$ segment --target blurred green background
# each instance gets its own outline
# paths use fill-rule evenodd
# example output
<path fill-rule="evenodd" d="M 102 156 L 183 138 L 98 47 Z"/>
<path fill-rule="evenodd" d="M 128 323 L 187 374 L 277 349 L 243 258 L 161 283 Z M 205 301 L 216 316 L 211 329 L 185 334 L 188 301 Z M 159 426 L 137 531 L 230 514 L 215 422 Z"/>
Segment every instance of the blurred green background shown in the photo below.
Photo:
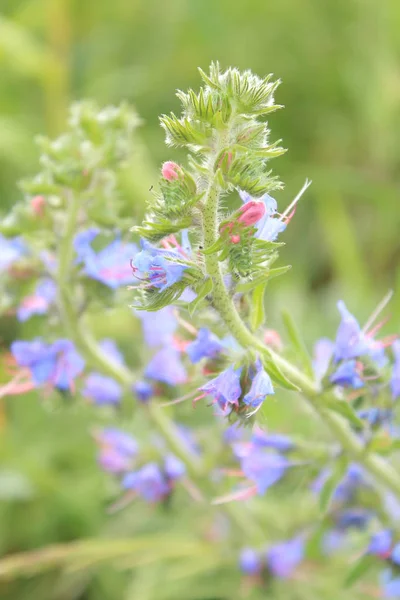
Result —
<path fill-rule="evenodd" d="M 132 217 L 142 214 L 147 190 L 156 180 L 159 162 L 184 158 L 165 147 L 157 115 L 179 109 L 174 89 L 200 86 L 196 66 L 206 69 L 211 60 L 219 60 L 223 67 L 232 65 L 264 75 L 271 72 L 284 81 L 275 99 L 286 108 L 271 117 L 272 138 L 281 138 L 289 153 L 270 164 L 287 185 L 276 197 L 282 208 L 288 204 L 307 178 L 314 180 L 286 234 L 282 260 L 294 265 L 289 275 L 272 283 L 267 301 L 271 327 L 280 328 L 279 313 L 282 306 L 293 310 L 308 342 L 323 334 L 332 335 L 337 320 L 334 303 L 341 296 L 363 322 L 388 288 L 400 288 L 400 5 L 398 0 L 249 0 L 245 2 L 194 0 L 1 0 L 0 15 L 0 211 L 3 215 L 21 195 L 15 182 L 37 169 L 37 152 L 32 138 L 39 133 L 56 135 L 64 130 L 67 110 L 71 101 L 93 97 L 100 105 L 129 100 L 144 120 L 140 135 L 147 150 L 138 157 L 141 168 L 132 167 L 132 176 L 126 183 L 132 197 Z M 94 536 L 111 526 L 105 509 L 104 479 L 93 466 L 93 448 L 87 432 L 92 416 L 81 411 L 46 410 L 42 404 L 22 398 L 8 402 L 1 432 L 0 513 L 0 552 L 5 553 L 77 538 Z M 2 588 L 1 598 L 94 598 L 122 598 L 127 585 L 116 572 L 105 569 L 92 583 L 87 573 L 55 588 L 51 576 L 18 585 L 17 592 L 12 583 Z M 390 331 L 400 330 L 400 304 L 398 296 L 392 303 Z M 126 592 L 126 598 L 154 597 L 141 591 Z M 127 338 L 122 321 L 118 335 Z"/>

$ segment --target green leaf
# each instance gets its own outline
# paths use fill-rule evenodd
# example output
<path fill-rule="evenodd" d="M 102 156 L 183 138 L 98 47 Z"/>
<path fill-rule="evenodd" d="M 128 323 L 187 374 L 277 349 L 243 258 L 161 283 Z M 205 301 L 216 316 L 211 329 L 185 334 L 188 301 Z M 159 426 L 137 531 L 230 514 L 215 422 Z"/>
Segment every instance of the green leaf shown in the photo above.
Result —
<path fill-rule="evenodd" d="M 290 340 L 302 363 L 305 371 L 308 376 L 313 379 L 314 375 L 311 358 L 305 345 L 303 341 L 296 325 L 292 317 L 288 311 L 284 310 L 282 313 L 282 319 Z"/>
<path fill-rule="evenodd" d="M 330 400 L 326 402 L 324 406 L 337 413 L 344 417 L 347 421 L 357 428 L 362 429 L 364 428 L 364 424 L 362 420 L 358 417 L 347 401 L 336 399 L 338 400 Z"/>
<path fill-rule="evenodd" d="M 336 489 L 338 485 L 343 478 L 346 472 L 348 465 L 347 459 L 341 458 L 336 462 L 333 470 L 331 475 L 328 478 L 322 488 L 319 498 L 320 511 L 324 514 L 328 511 L 331 500 Z"/>
<path fill-rule="evenodd" d="M 252 295 L 251 307 L 250 312 L 250 325 L 253 332 L 254 332 L 264 323 L 265 319 L 264 295 L 265 291 L 265 284 L 262 284 L 254 288 Z"/>
<path fill-rule="evenodd" d="M 131 231 L 150 241 L 156 242 L 167 236 L 180 231 L 189 227 L 193 221 L 189 217 L 183 219 L 178 222 L 174 223 L 166 219 L 157 219 L 157 221 L 144 221 L 141 226 L 135 226 L 131 228 Z"/>
<path fill-rule="evenodd" d="M 350 587 L 372 568 L 376 565 L 376 559 L 373 555 L 369 554 L 365 554 L 354 564 L 349 571 L 346 576 L 343 584 L 346 588 Z"/>
<path fill-rule="evenodd" d="M 206 297 L 208 295 L 212 292 L 213 287 L 213 283 L 211 278 L 207 278 L 202 285 L 197 289 L 196 287 L 197 296 L 194 300 L 187 305 L 188 310 L 190 315 L 193 316 L 194 312 L 195 312 L 199 305 Z"/>

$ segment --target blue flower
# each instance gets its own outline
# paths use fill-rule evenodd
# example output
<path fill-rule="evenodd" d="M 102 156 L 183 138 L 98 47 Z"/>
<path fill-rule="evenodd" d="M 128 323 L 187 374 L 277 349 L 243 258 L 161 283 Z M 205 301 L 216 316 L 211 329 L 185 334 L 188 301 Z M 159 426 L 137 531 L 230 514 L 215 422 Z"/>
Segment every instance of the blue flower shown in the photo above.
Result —
<path fill-rule="evenodd" d="M 215 378 L 211 380 L 203 386 L 198 389 L 204 393 L 204 395 L 210 395 L 214 397 L 221 409 L 225 411 L 229 404 L 238 405 L 238 401 L 241 394 L 240 377 L 241 369 L 235 369 L 231 366 L 222 372 Z"/>
<path fill-rule="evenodd" d="M 186 468 L 183 462 L 174 455 L 169 453 L 164 460 L 164 471 L 167 477 L 167 479 L 173 481 L 179 479 L 184 476 L 186 472 Z"/>
<path fill-rule="evenodd" d="M 161 249 L 155 247 L 145 240 L 141 240 L 141 244 L 142 250 L 133 257 L 132 266 L 138 279 L 147 280 L 150 286 L 163 290 L 171 286 L 181 280 L 187 265 L 176 263 L 177 259 L 182 261 L 183 257 L 178 251 Z"/>
<path fill-rule="evenodd" d="M 192 363 L 198 363 L 203 358 L 214 358 L 218 353 L 222 351 L 223 347 L 219 339 L 206 328 L 201 328 L 198 332 L 197 338 L 187 346 L 186 351 Z"/>
<path fill-rule="evenodd" d="M 251 439 L 252 445 L 267 448 L 271 448 L 276 450 L 285 452 L 294 448 L 294 444 L 290 438 L 284 435 L 280 434 L 268 433 L 257 427 L 254 431 Z"/>
<path fill-rule="evenodd" d="M 92 400 L 95 404 L 102 405 L 110 404 L 115 405 L 120 403 L 122 395 L 122 387 L 113 379 L 111 377 L 105 376 L 99 373 L 90 373 L 86 379 L 84 387 L 82 391 L 82 395 Z"/>
<path fill-rule="evenodd" d="M 30 369 L 33 381 L 37 385 L 48 383 L 61 390 L 65 390 L 70 389 L 75 378 L 83 371 L 85 363 L 81 357 L 76 351 L 72 342 L 65 339 L 61 339 L 51 344 L 47 344 L 38 339 L 29 342 L 27 341 L 16 341 L 11 344 L 11 350 L 14 357 L 19 365 Z"/>
<path fill-rule="evenodd" d="M 364 409 L 357 412 L 357 415 L 362 419 L 364 419 L 373 427 L 384 424 L 390 424 L 393 416 L 393 412 L 389 409 L 382 409 L 377 407 L 373 407 L 369 409 Z"/>
<path fill-rule="evenodd" d="M 319 382 L 323 379 L 329 367 L 333 354 L 334 349 L 334 345 L 332 341 L 327 338 L 322 338 L 317 341 L 314 347 L 314 351 L 313 368 L 316 380 Z"/>
<path fill-rule="evenodd" d="M 24 322 L 34 315 L 42 315 L 46 313 L 53 302 L 55 301 L 57 290 L 56 286 L 53 280 L 47 278 L 38 283 L 34 294 L 28 296 L 23 299 L 17 310 L 17 317 L 19 321 Z"/>
<path fill-rule="evenodd" d="M 141 311 L 137 311 L 134 313 L 138 316 L 142 323 L 143 332 L 146 345 L 153 347 L 165 346 L 171 343 L 173 335 L 178 325 L 172 306 L 167 306 L 159 310 L 153 312 Z"/>
<path fill-rule="evenodd" d="M 259 574 L 262 569 L 262 562 L 258 552 L 251 548 L 245 548 L 240 552 L 239 564 L 242 571 L 247 575 L 253 576 Z"/>
<path fill-rule="evenodd" d="M 149 463 L 137 471 L 129 473 L 123 478 L 122 485 L 125 489 L 130 489 L 136 491 L 142 498 L 148 502 L 156 502 L 164 499 L 170 492 L 170 487 L 164 475 L 156 463 Z"/>
<path fill-rule="evenodd" d="M 145 376 L 151 379 L 165 383 L 172 386 L 184 383 L 187 378 L 187 373 L 181 361 L 179 352 L 173 348 L 165 347 L 157 352 L 152 358 L 148 364 L 145 371 Z"/>
<path fill-rule="evenodd" d="M 367 550 L 371 554 L 373 554 L 382 558 L 387 558 L 390 554 L 392 544 L 392 540 L 393 536 L 391 531 L 386 529 L 378 532 L 372 536 Z"/>
<path fill-rule="evenodd" d="M 17 237 L 11 238 L 6 238 L 0 234 L 0 272 L 4 271 L 7 269 L 23 255 L 26 251 L 25 245 L 21 239 Z"/>
<path fill-rule="evenodd" d="M 142 402 L 146 402 L 151 398 L 154 393 L 154 391 L 153 386 L 149 383 L 145 381 L 139 381 L 134 384 L 133 389 L 134 393 L 137 395 L 138 399 Z"/>
<path fill-rule="evenodd" d="M 106 428 L 99 433 L 96 438 L 100 446 L 100 452 L 97 460 L 104 470 L 114 473 L 120 473 L 128 470 L 132 468 L 132 462 L 138 451 L 138 446 L 136 440 L 128 434 L 115 428 Z"/>
<path fill-rule="evenodd" d="M 352 528 L 363 530 L 372 518 L 374 513 L 361 509 L 350 509 L 340 513 L 337 518 L 337 526 L 339 530 L 346 530 Z"/>
<path fill-rule="evenodd" d="M 97 234 L 96 230 L 88 230 L 77 235 L 75 239 L 75 247 L 78 257 L 78 261 L 84 265 L 83 271 L 87 276 L 100 282 L 113 289 L 133 283 L 135 279 L 130 262 L 137 251 L 136 245 L 124 242 L 118 238 L 113 241 L 103 249 L 96 253 L 90 244 L 93 241 Z"/>
<path fill-rule="evenodd" d="M 277 211 L 277 204 L 276 200 L 267 194 L 265 194 L 257 201 L 261 201 L 264 203 L 266 210 L 264 216 L 259 220 L 255 226 L 256 228 L 256 232 L 255 237 L 265 241 L 275 241 L 278 235 L 286 229 L 286 223 L 279 218 L 274 217 Z M 243 203 L 254 202 L 255 200 L 246 192 L 240 190 L 239 193 Z"/>
<path fill-rule="evenodd" d="M 274 545 L 267 551 L 267 561 L 269 569 L 276 577 L 283 578 L 289 578 L 298 565 L 302 560 L 304 555 L 304 543 L 302 538 L 298 537 L 291 540 Z"/>
<path fill-rule="evenodd" d="M 358 389 L 364 386 L 364 383 L 359 374 L 357 366 L 357 362 L 354 360 L 348 360 L 350 361 L 343 362 L 337 369 L 330 377 L 330 381 L 334 384 L 344 387 L 351 387 L 355 389 Z"/>
<path fill-rule="evenodd" d="M 400 341 L 396 340 L 393 344 L 392 347 L 395 359 L 393 366 L 392 374 L 390 382 L 390 385 L 393 398 L 396 399 L 400 396 Z"/>
<path fill-rule="evenodd" d="M 123 365 L 125 361 L 124 360 L 124 356 L 118 348 L 115 342 L 111 339 L 105 338 L 100 342 L 100 346 L 104 353 L 116 363 Z"/>
<path fill-rule="evenodd" d="M 400 575 L 396 574 L 390 568 L 383 571 L 381 578 L 381 582 L 383 589 L 385 597 L 390 598 L 394 598 L 398 599 L 400 596 Z"/>
<path fill-rule="evenodd" d="M 268 374 L 264 370 L 260 360 L 257 360 L 256 365 L 256 373 L 252 380 L 250 389 L 243 399 L 244 404 L 257 408 L 262 403 L 267 395 L 273 395 L 274 393 L 272 382 Z"/>
<path fill-rule="evenodd" d="M 244 474 L 247 478 L 256 484 L 257 488 L 257 492 L 261 495 L 265 493 L 267 489 L 279 481 L 284 475 L 290 464 L 287 459 L 279 454 L 257 448 L 253 448 L 241 457 L 241 467 Z"/>
<path fill-rule="evenodd" d="M 339 301 L 337 305 L 341 316 L 341 322 L 337 331 L 334 354 L 335 361 L 352 359 L 360 356 L 368 352 L 368 344 L 364 335 L 356 319 L 347 309 L 343 301 Z"/>

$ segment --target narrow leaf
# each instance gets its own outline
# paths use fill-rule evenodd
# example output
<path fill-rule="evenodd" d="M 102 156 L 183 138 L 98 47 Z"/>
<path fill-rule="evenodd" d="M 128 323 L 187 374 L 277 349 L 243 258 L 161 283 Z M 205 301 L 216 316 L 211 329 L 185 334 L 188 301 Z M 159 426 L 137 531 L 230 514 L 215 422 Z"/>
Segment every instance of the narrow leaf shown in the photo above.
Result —
<path fill-rule="evenodd" d="M 343 585 L 347 588 L 353 585 L 357 581 L 372 568 L 376 565 L 376 559 L 373 555 L 369 554 L 364 554 L 354 565 L 349 571 L 346 576 Z"/>
<path fill-rule="evenodd" d="M 265 320 L 264 294 L 265 292 L 265 284 L 262 284 L 253 289 L 250 316 L 250 325 L 253 332 L 254 332 L 262 325 Z"/>
<path fill-rule="evenodd" d="M 327 512 L 332 499 L 334 493 L 338 485 L 343 478 L 346 472 L 347 468 L 347 460 L 342 459 L 337 461 L 331 475 L 328 478 L 322 488 L 319 498 L 319 503 L 321 511 L 324 515 Z"/>
<path fill-rule="evenodd" d="M 304 369 L 306 373 L 310 378 L 314 378 L 313 368 L 312 365 L 312 361 L 307 349 L 302 339 L 298 329 L 291 315 L 288 311 L 284 310 L 282 313 L 282 319 L 290 340 L 303 365 Z"/>
<path fill-rule="evenodd" d="M 191 302 L 187 306 L 190 315 L 192 316 L 198 307 L 201 302 L 205 299 L 207 295 L 211 293 L 213 288 L 213 283 L 211 278 L 207 278 L 200 288 L 196 289 L 197 293 L 197 297 Z"/>

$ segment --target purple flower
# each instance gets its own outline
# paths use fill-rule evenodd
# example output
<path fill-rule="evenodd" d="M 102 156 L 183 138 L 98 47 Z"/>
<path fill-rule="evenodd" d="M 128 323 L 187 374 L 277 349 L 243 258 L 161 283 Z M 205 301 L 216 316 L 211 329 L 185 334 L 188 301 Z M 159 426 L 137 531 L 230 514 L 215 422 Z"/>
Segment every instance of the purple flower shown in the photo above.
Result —
<path fill-rule="evenodd" d="M 61 390 L 65 390 L 70 389 L 74 380 L 84 369 L 84 361 L 76 351 L 72 342 L 65 339 L 61 339 L 51 344 L 47 344 L 38 339 L 31 341 L 16 341 L 11 344 L 11 351 L 16 361 L 20 366 L 29 368 L 31 372 L 33 381 L 37 385 L 48 383 Z"/>
<path fill-rule="evenodd" d="M 187 378 L 187 373 L 181 361 L 179 352 L 173 348 L 167 348 L 167 347 L 158 351 L 153 357 L 148 364 L 145 371 L 145 376 L 151 379 L 165 383 L 172 386 L 184 383 Z"/>
<path fill-rule="evenodd" d="M 290 464 L 287 459 L 279 454 L 262 449 L 250 447 L 248 452 L 245 452 L 241 459 L 241 467 L 244 474 L 247 478 L 256 484 L 257 488 L 257 492 L 261 495 L 265 493 L 267 489 L 279 481 L 284 475 Z"/>
<path fill-rule="evenodd" d="M 341 322 L 338 329 L 336 337 L 334 355 L 335 361 L 352 359 L 362 355 L 368 352 L 368 344 L 364 334 L 355 318 L 347 309 L 343 301 L 339 301 L 337 305 L 340 313 L 341 313 Z"/>
<path fill-rule="evenodd" d="M 392 347 L 395 359 L 393 366 L 392 376 L 391 378 L 390 385 L 393 398 L 396 399 L 400 396 L 400 340 L 396 340 L 393 344 Z"/>
<path fill-rule="evenodd" d="M 10 238 L 9 239 L 0 234 L 0 272 L 5 271 L 27 251 L 22 240 L 18 237 Z"/>
<path fill-rule="evenodd" d="M 150 286 L 163 290 L 171 286 L 181 280 L 187 265 L 181 264 L 175 261 L 182 261 L 183 257 L 180 253 L 174 250 L 158 249 L 145 240 L 141 240 L 141 244 L 142 250 L 134 256 L 132 263 L 135 274 L 140 280 L 147 280 Z"/>
<path fill-rule="evenodd" d="M 96 253 L 90 244 L 96 236 L 95 230 L 89 230 L 78 235 L 75 240 L 75 249 L 78 255 L 78 262 L 83 263 L 84 267 L 83 272 L 89 277 L 99 281 L 109 287 L 115 289 L 123 285 L 132 284 L 135 280 L 130 263 L 137 250 L 136 245 L 124 242 L 118 238 L 113 241 L 103 249 Z"/>
<path fill-rule="evenodd" d="M 300 537 L 272 546 L 267 553 L 267 561 L 269 569 L 276 577 L 283 578 L 289 578 L 303 558 L 304 554 L 304 541 Z"/>
<path fill-rule="evenodd" d="M 167 306 L 157 311 L 152 312 L 142 311 L 136 311 L 135 313 L 140 319 L 142 323 L 143 332 L 146 345 L 153 347 L 165 346 L 171 343 L 173 335 L 178 325 L 176 317 L 171 306 Z"/>
<path fill-rule="evenodd" d="M 129 470 L 132 466 L 132 462 L 138 451 L 138 447 L 137 443 L 132 436 L 114 428 L 108 428 L 101 431 L 97 437 L 100 447 L 100 452 L 98 458 L 99 464 L 107 471 L 114 473 L 120 473 Z"/>
<path fill-rule="evenodd" d="M 348 360 L 350 361 L 343 362 L 337 369 L 329 378 L 332 383 L 344 387 L 351 387 L 355 389 L 358 389 L 364 386 L 364 382 L 361 378 L 357 369 L 357 362 L 354 360 Z"/>
<path fill-rule="evenodd" d="M 350 509 L 340 513 L 337 518 L 337 526 L 339 530 L 346 530 L 351 528 L 360 529 L 360 530 L 364 529 L 373 516 L 373 513 L 365 510 L 359 509 Z"/>
<path fill-rule="evenodd" d="M 387 558 L 390 554 L 391 549 L 392 545 L 392 532 L 389 530 L 382 530 L 372 536 L 367 550 L 371 554 L 373 554 L 382 558 Z"/>
<path fill-rule="evenodd" d="M 187 346 L 186 351 L 192 363 L 198 363 L 203 358 L 214 358 L 218 353 L 222 351 L 223 347 L 219 339 L 206 328 L 201 328 L 198 332 L 197 338 Z"/>
<path fill-rule="evenodd" d="M 111 377 L 105 376 L 99 373 L 91 373 L 86 379 L 84 387 L 82 391 L 82 395 L 88 398 L 98 405 L 105 405 L 110 404 L 115 405 L 120 403 L 122 395 L 122 387 L 113 379 Z"/>
<path fill-rule="evenodd" d="M 38 283 L 34 294 L 28 296 L 23 299 L 17 311 L 17 317 L 19 321 L 23 322 L 29 319 L 33 315 L 42 315 L 47 312 L 51 304 L 55 301 L 57 289 L 53 280 L 49 279 L 44 279 Z"/>
<path fill-rule="evenodd" d="M 264 370 L 260 360 L 257 360 L 256 365 L 256 373 L 252 380 L 250 389 L 243 399 L 244 404 L 257 408 L 264 400 L 267 395 L 273 395 L 274 393 L 272 382 L 268 374 Z"/>
<path fill-rule="evenodd" d="M 139 381 L 134 384 L 133 389 L 134 393 L 137 395 L 138 399 L 142 402 L 146 402 L 151 398 L 154 393 L 154 391 L 153 386 L 149 383 L 145 381 Z"/>
<path fill-rule="evenodd" d="M 323 379 L 329 367 L 333 354 L 334 349 L 334 345 L 332 341 L 327 338 L 322 338 L 317 341 L 314 347 L 314 353 L 313 368 L 316 379 L 319 383 Z"/>
<path fill-rule="evenodd" d="M 124 356 L 118 348 L 115 342 L 111 339 L 105 338 L 99 343 L 102 349 L 108 356 L 110 358 L 116 363 L 123 365 L 125 361 L 124 360 Z"/>
<path fill-rule="evenodd" d="M 204 395 L 209 395 L 213 396 L 216 402 L 224 412 L 229 404 L 238 405 L 238 400 L 241 394 L 240 377 L 241 369 L 236 369 L 236 371 L 232 365 L 229 368 L 223 371 L 215 378 L 211 380 L 203 386 L 198 389 L 204 393 Z"/>
<path fill-rule="evenodd" d="M 129 473 L 123 478 L 122 485 L 125 489 L 130 489 L 136 491 L 142 498 L 148 502 L 156 502 L 164 499 L 170 492 L 170 487 L 164 475 L 156 463 L 149 463 L 137 471 Z"/>
<path fill-rule="evenodd" d="M 390 409 L 382 409 L 377 407 L 373 407 L 369 409 L 364 409 L 357 412 L 357 414 L 361 419 L 365 419 L 370 425 L 374 427 L 383 424 L 390 424 L 393 414 Z"/>
<path fill-rule="evenodd" d="M 247 575 L 253 576 L 259 574 L 262 569 L 262 562 L 260 557 L 258 553 L 254 549 L 250 548 L 244 548 L 241 552 L 239 560 L 240 567 L 243 572 Z"/>
<path fill-rule="evenodd" d="M 165 458 L 164 463 L 164 471 L 168 479 L 172 481 L 179 479 L 186 474 L 186 468 L 183 462 L 174 455 L 169 453 Z"/>

